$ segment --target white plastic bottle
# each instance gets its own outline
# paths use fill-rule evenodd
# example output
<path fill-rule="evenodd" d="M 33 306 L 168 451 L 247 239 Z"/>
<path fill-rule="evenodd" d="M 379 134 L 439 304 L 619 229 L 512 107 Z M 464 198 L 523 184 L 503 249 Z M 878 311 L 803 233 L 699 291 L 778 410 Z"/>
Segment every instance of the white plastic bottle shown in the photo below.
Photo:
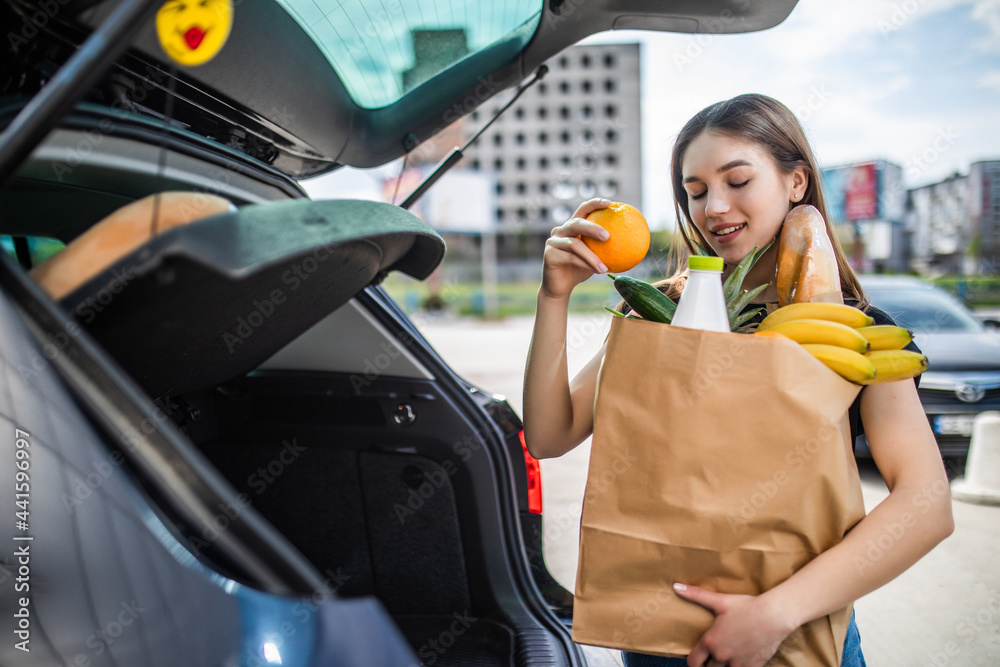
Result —
<path fill-rule="evenodd" d="M 689 267 L 689 275 L 672 320 L 672 325 L 688 328 L 722 332 L 731 332 L 721 278 L 724 262 L 721 257 L 691 256 L 688 261 Z"/>

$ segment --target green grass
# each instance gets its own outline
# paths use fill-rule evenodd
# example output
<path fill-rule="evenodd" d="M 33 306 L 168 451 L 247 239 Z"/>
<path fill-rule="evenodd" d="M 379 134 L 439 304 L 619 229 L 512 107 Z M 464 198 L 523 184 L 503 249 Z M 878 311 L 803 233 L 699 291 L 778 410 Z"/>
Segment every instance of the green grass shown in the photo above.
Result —
<path fill-rule="evenodd" d="M 438 294 L 445 310 L 461 315 L 484 315 L 483 284 L 476 282 L 445 282 L 440 285 Z M 607 276 L 596 276 L 575 287 L 570 299 L 570 311 L 579 313 L 600 311 L 606 306 L 614 306 L 621 300 Z M 523 315 L 534 315 L 539 283 L 531 282 L 501 283 L 497 285 L 498 316 Z M 391 273 L 383 283 L 383 287 L 407 313 L 412 313 L 426 306 L 431 293 L 428 281 L 417 281 L 398 273 Z"/>
<path fill-rule="evenodd" d="M 965 284 L 965 293 L 964 298 L 967 305 L 974 306 L 993 306 L 1000 305 L 1000 276 L 943 276 L 931 280 L 930 282 L 954 295 L 959 295 L 961 282 Z"/>

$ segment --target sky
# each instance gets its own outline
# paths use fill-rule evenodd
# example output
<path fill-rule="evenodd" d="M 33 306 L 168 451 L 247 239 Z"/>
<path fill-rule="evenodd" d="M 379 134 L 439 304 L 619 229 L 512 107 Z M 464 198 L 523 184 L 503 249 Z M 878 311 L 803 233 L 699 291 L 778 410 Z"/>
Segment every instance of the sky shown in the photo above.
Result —
<path fill-rule="evenodd" d="M 690 35 L 636 31 L 605 32 L 588 38 L 584 43 L 640 42 L 642 55 L 643 211 L 653 228 L 673 225 L 674 211 L 668 181 L 669 155 L 676 134 L 690 117 L 709 104 L 746 92 L 765 93 L 785 103 L 798 116 L 822 168 L 882 158 L 902 166 L 905 186 L 913 187 L 939 181 L 955 172 L 967 173 L 971 162 L 1000 158 L 1000 0 L 801 0 L 784 23 L 765 31 L 739 35 L 715 34 Z M 345 172 L 305 186 L 313 196 L 361 194 L 358 175 Z"/>

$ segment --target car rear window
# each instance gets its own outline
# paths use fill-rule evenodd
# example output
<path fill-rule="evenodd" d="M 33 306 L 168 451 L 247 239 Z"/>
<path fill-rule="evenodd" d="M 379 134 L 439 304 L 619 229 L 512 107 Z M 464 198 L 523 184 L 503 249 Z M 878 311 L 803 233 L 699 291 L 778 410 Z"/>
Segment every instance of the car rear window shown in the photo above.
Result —
<path fill-rule="evenodd" d="M 479 0 L 440 0 L 413 2 L 390 0 L 378 3 L 350 0 L 334 3 L 320 3 L 313 0 L 278 0 L 279 4 L 301 25 L 322 51 L 343 82 L 358 106 L 374 109 L 394 103 L 410 90 L 465 58 L 502 41 L 516 40 L 522 48 L 536 31 L 541 16 L 542 0 L 509 0 L 486 3 Z"/>
<path fill-rule="evenodd" d="M 889 289 L 881 290 L 866 288 L 873 304 L 891 316 L 897 324 L 918 333 L 956 332 L 965 331 L 978 332 L 983 330 L 983 325 L 972 315 L 946 295 L 930 289 Z"/>
<path fill-rule="evenodd" d="M 56 239 L 45 237 L 15 237 L 0 234 L 0 246 L 12 256 L 20 260 L 18 245 L 23 243 L 21 253 L 26 246 L 27 255 L 30 259 L 30 266 L 37 266 L 64 248 L 66 244 Z"/>

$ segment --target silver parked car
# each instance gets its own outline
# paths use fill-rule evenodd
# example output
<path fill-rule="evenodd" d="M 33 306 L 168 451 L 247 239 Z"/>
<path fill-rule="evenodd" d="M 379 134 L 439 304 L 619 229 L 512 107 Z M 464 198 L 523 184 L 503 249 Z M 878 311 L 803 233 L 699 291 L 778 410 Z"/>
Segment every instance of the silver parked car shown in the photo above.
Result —
<path fill-rule="evenodd" d="M 928 359 L 928 369 L 920 378 L 919 395 L 944 458 L 961 458 L 967 456 L 974 418 L 983 411 L 1000 409 L 1000 334 L 996 328 L 1000 323 L 992 320 L 980 320 L 959 301 L 946 292 L 915 277 L 903 276 L 863 276 L 861 281 L 873 304 L 891 316 L 897 324 L 914 331 L 914 341 Z M 858 455 L 870 455 L 866 442 L 858 442 Z"/>

